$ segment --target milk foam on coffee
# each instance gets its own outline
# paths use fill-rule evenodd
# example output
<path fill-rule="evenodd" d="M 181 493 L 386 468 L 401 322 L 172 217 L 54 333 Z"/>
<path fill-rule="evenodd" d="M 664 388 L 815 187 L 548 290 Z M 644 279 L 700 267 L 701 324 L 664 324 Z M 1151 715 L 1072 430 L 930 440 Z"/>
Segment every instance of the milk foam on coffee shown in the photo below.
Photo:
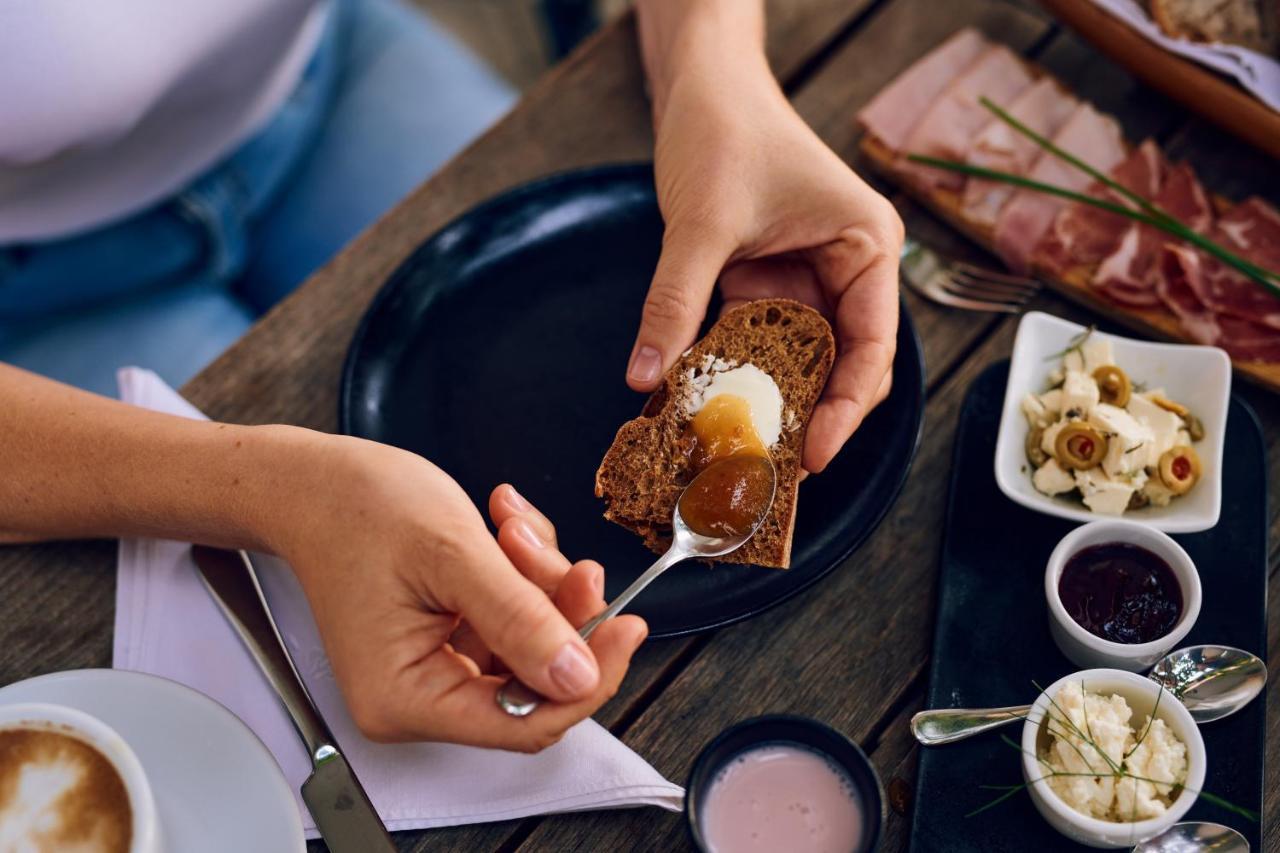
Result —
<path fill-rule="evenodd" d="M 22 726 L 0 729 L 0 853 L 127 853 L 132 839 L 132 811 L 123 779 L 109 760 L 96 747 L 60 729 Z"/>

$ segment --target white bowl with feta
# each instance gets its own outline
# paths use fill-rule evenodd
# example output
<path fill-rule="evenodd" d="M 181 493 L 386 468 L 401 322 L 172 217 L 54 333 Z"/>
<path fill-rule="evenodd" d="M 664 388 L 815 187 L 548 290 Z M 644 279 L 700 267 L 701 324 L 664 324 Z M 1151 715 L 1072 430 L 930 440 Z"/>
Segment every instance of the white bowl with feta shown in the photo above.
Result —
<path fill-rule="evenodd" d="M 1151 680 L 1129 672 L 1095 668 L 1068 675 L 1048 687 L 1036 700 L 1024 723 L 1021 740 L 1022 770 L 1034 806 L 1050 825 L 1065 836 L 1087 846 L 1106 849 L 1129 848 L 1140 841 L 1157 836 L 1182 819 L 1202 791 L 1207 763 L 1203 738 L 1189 712 L 1178 700 Z"/>
<path fill-rule="evenodd" d="M 1021 319 L 1014 345 L 995 454 L 995 477 L 1002 492 L 1017 503 L 1040 512 L 1084 522 L 1107 516 L 1118 516 L 1168 532 L 1196 532 L 1214 527 L 1220 515 L 1223 444 L 1231 385 L 1231 363 L 1225 352 L 1213 347 L 1148 342 L 1107 334 L 1040 312 L 1030 312 Z M 1084 453 L 1078 468 L 1062 455 Z M 1117 396 L 1113 378 L 1123 383 L 1122 396 Z"/>

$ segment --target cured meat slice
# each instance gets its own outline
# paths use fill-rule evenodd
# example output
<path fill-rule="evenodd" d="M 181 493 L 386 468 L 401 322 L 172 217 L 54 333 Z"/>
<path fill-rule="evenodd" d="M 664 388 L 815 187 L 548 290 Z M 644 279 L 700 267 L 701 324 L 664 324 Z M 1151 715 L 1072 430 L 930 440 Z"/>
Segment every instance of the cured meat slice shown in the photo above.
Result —
<path fill-rule="evenodd" d="M 1280 273 L 1280 212 L 1259 197 L 1252 197 L 1236 205 L 1219 219 L 1218 228 L 1233 249 L 1255 263 L 1274 272 Z"/>
<path fill-rule="evenodd" d="M 891 149 L 897 151 L 903 148 L 912 129 L 929 107 L 948 86 L 989 47 L 989 43 L 976 29 L 966 28 L 957 32 L 945 42 L 916 61 L 879 92 L 856 116 L 859 123 Z"/>
<path fill-rule="evenodd" d="M 966 163 L 1015 174 L 1025 174 L 1040 150 L 1036 143 L 998 118 L 992 118 L 971 142 L 965 155 Z M 1043 77 L 1018 95 L 1009 105 L 1008 112 L 1016 119 L 1040 135 L 1051 138 L 1076 108 L 1078 101 L 1063 90 L 1049 77 Z M 993 226 L 1002 207 L 1015 192 L 1015 188 L 1008 184 L 971 177 L 964 186 L 963 211 L 968 220 L 988 226 Z"/>
<path fill-rule="evenodd" d="M 1217 315 L 1221 324 L 1230 316 L 1257 326 L 1280 330 L 1280 298 L 1257 282 L 1209 255 L 1193 251 L 1197 261 L 1194 274 L 1184 274 L 1187 284 L 1194 292 L 1199 302 Z M 1212 230 L 1211 236 L 1223 246 L 1267 269 L 1280 270 L 1280 217 L 1273 208 L 1258 199 L 1250 199 L 1227 212 Z M 1190 263 L 1184 260 L 1181 266 L 1190 270 Z M 1162 265 L 1160 270 L 1165 271 L 1168 265 Z"/>
<path fill-rule="evenodd" d="M 1006 106 L 1021 92 L 1032 85 L 1032 77 L 1024 63 L 1004 45 L 993 45 L 981 54 L 975 63 L 958 76 L 934 102 L 912 130 L 903 148 L 904 152 L 957 161 L 963 160 L 973 136 L 991 119 L 991 114 L 979 101 L 983 96 L 1000 106 Z M 964 175 L 908 162 L 904 162 L 900 169 L 914 180 L 926 186 L 958 188 L 964 184 Z"/>
<path fill-rule="evenodd" d="M 1159 303 L 1156 286 L 1161 270 L 1161 255 L 1164 245 L 1174 238 L 1166 232 L 1145 224 L 1130 223 L 1124 231 L 1116 249 L 1099 263 L 1091 282 L 1119 303 L 1137 307 L 1150 307 Z M 1212 223 L 1212 209 L 1208 198 L 1191 167 L 1184 162 L 1168 169 L 1160 191 L 1152 198 L 1155 204 L 1178 220 L 1200 233 L 1208 232 Z"/>
<path fill-rule="evenodd" d="M 1092 267 L 1120 248 L 1133 221 L 1120 215 L 1082 203 L 1072 203 L 1061 210 L 1035 252 L 1035 259 L 1038 264 L 1059 275 L 1074 267 Z M 1147 199 L 1155 198 L 1162 186 L 1167 168 L 1163 155 L 1154 141 L 1149 139 L 1130 151 L 1129 156 L 1112 171 L 1110 177 L 1121 185 Z M 1136 208 L 1132 202 L 1101 183 L 1096 183 L 1088 189 L 1091 196 Z M 1156 304 L 1154 294 L 1149 294 L 1150 300 L 1142 304 Z M 1136 246 L 1126 246 L 1125 253 L 1131 253 Z"/>
<path fill-rule="evenodd" d="M 1237 315 L 1216 313 L 1202 301 L 1200 294 L 1205 288 L 1204 279 L 1212 275 L 1210 265 L 1218 264 L 1215 260 L 1185 245 L 1166 244 L 1163 248 L 1157 285 L 1160 299 L 1179 320 L 1182 327 L 1193 340 L 1224 348 L 1234 359 L 1280 362 L 1280 329 Z M 1244 279 L 1254 288 L 1258 286 Z"/>
<path fill-rule="evenodd" d="M 1049 229 L 1058 213 L 1067 203 L 1058 197 L 1030 190 L 1019 190 L 1000 212 L 995 226 L 994 239 L 996 251 L 1011 269 L 1026 273 L 1032 252 Z M 1089 104 L 1081 103 L 1052 138 L 1056 146 L 1101 170 L 1108 172 L 1125 159 L 1127 154 L 1119 125 L 1110 117 L 1099 113 Z M 1028 176 L 1041 182 L 1076 191 L 1084 190 L 1090 182 L 1088 175 L 1046 151 L 1041 151 L 1032 163 Z"/>

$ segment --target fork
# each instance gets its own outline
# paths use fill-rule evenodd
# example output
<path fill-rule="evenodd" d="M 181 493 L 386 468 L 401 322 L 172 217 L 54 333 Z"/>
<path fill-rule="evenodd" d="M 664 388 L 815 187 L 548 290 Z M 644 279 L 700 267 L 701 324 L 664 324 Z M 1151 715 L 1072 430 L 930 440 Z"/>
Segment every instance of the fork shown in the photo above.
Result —
<path fill-rule="evenodd" d="M 909 237 L 904 242 L 900 258 L 902 276 L 912 290 L 933 301 L 945 305 L 969 310 L 1008 313 L 1019 313 L 1022 308 L 1040 289 L 1040 283 L 1032 278 L 1004 273 L 962 262 L 946 260 L 935 251 Z"/>

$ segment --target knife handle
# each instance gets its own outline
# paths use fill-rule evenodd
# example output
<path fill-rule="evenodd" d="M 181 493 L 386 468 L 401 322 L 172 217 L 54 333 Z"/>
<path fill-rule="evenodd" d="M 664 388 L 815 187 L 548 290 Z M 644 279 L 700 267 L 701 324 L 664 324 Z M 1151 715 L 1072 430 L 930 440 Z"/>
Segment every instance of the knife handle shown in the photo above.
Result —
<path fill-rule="evenodd" d="M 336 742 L 300 678 L 270 613 L 249 556 L 245 551 L 234 552 L 195 544 L 192 551 L 202 579 L 232 626 L 246 646 L 277 694 L 308 750 L 313 765 L 336 751 Z"/>

